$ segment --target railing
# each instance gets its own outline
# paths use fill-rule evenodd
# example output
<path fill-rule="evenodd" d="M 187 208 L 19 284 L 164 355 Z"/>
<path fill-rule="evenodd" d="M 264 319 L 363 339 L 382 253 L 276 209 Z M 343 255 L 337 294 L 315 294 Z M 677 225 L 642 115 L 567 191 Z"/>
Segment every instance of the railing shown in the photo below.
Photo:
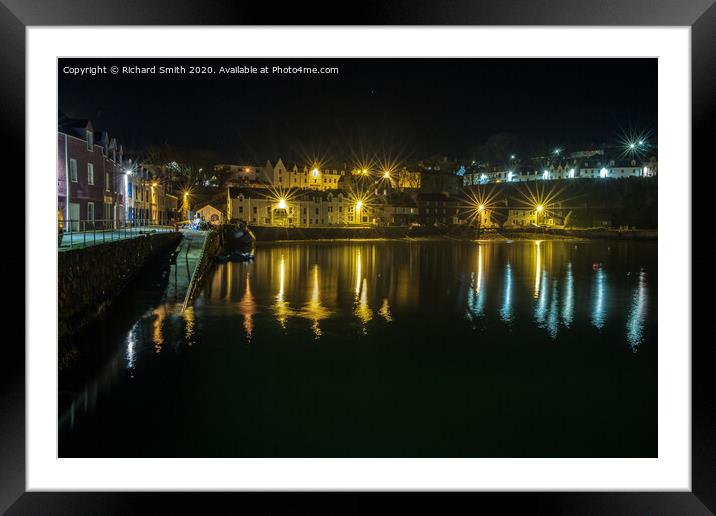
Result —
<path fill-rule="evenodd" d="M 64 249 L 69 248 L 93 245 L 142 236 L 153 233 L 177 231 L 179 226 L 174 221 L 162 219 L 157 220 L 137 219 L 133 220 L 121 219 L 97 219 L 91 220 L 81 219 L 58 220 L 58 248 Z"/>

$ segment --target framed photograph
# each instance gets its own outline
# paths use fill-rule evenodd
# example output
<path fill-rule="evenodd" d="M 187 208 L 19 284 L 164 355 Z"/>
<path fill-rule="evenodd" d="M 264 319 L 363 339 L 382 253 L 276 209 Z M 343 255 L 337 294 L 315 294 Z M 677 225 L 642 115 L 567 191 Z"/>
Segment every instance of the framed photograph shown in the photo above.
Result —
<path fill-rule="evenodd" d="M 157 492 L 201 492 L 197 498 L 179 497 L 177 511 L 194 512 L 216 504 L 216 493 L 350 491 L 331 500 L 334 509 L 359 510 L 371 491 L 470 492 L 479 502 L 552 514 L 711 514 L 716 504 L 712 363 L 703 343 L 691 338 L 692 168 L 705 165 L 705 146 L 713 105 L 716 10 L 710 2 L 623 2 L 609 9 L 585 2 L 408 4 L 397 1 L 358 7 L 351 21 L 312 16 L 319 6 L 284 11 L 218 2 L 143 3 L 127 9 L 105 2 L 4 2 L 0 9 L 4 133 L 25 171 L 25 236 L 26 340 L 4 366 L 1 507 L 10 514 L 130 513 L 167 499 Z M 317 503 L 296 493 L 281 498 L 291 507 Z"/>

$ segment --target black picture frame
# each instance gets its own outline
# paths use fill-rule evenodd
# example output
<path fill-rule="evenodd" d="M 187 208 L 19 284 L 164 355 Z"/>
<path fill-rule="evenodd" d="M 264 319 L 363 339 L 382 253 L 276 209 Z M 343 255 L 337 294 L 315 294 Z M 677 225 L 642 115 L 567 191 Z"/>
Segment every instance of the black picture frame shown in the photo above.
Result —
<path fill-rule="evenodd" d="M 523 0 L 481 1 L 365 0 L 349 7 L 338 2 L 288 3 L 279 7 L 268 3 L 225 0 L 125 0 L 121 3 L 104 0 L 0 0 L 0 128 L 4 149 L 23 149 L 25 141 L 25 30 L 28 26 L 149 25 L 555 25 L 687 26 L 691 28 L 692 70 L 692 169 L 709 171 L 708 146 L 714 121 L 716 81 L 716 6 L 712 0 L 611 0 L 592 2 L 585 0 L 553 0 L 548 3 Z M 0 363 L 0 510 L 12 514 L 129 514 L 157 504 L 168 514 L 173 503 L 183 512 L 211 513 L 213 505 L 230 503 L 239 508 L 249 499 L 270 509 L 285 505 L 295 511 L 315 506 L 315 495 L 303 493 L 284 493 L 267 502 L 267 494 L 231 493 L 196 494 L 182 493 L 51 493 L 25 492 L 25 354 L 20 339 L 5 339 L 5 352 Z M 712 514 L 716 509 L 716 387 L 712 370 L 711 338 L 676 344 L 692 347 L 692 490 L 688 492 L 496 493 L 469 493 L 470 506 L 495 508 L 553 514 Z M 385 495 L 349 493 L 328 495 L 329 504 L 342 513 L 361 509 L 369 505 L 385 503 Z M 420 495 L 413 498 L 423 508 L 444 509 L 445 497 Z M 14 171 L 25 170 L 24 152 L 7 153 Z M 7 266 L 26 270 L 22 254 Z M 703 309 L 693 303 L 695 320 Z M 689 303 L 693 300 L 673 300 Z"/>

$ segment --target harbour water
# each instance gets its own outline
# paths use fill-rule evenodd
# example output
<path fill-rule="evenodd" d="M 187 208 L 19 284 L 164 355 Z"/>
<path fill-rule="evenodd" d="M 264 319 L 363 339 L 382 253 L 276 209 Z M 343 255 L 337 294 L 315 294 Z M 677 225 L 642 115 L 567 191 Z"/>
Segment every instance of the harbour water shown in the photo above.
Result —
<path fill-rule="evenodd" d="M 60 375 L 60 456 L 151 457 L 655 457 L 657 450 L 657 242 L 559 241 L 526 240 L 507 242 L 447 242 L 373 241 L 342 243 L 291 243 L 258 245 L 254 262 L 217 264 L 192 306 L 181 313 L 181 300 L 171 298 L 172 267 L 163 265 L 142 275 L 112 307 L 112 316 L 90 328 L 73 342 L 73 358 Z"/>

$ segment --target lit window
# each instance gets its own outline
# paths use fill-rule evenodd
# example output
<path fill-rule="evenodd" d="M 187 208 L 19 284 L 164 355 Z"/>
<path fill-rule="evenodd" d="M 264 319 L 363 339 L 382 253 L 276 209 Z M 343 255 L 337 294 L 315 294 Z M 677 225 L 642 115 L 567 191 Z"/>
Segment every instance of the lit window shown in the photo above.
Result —
<path fill-rule="evenodd" d="M 92 163 L 88 163 L 87 168 L 87 180 L 89 185 L 94 185 L 94 172 L 93 165 Z"/>
<path fill-rule="evenodd" d="M 70 159 L 70 178 L 72 182 L 76 182 L 78 181 L 77 170 L 77 161 L 74 159 Z"/>

